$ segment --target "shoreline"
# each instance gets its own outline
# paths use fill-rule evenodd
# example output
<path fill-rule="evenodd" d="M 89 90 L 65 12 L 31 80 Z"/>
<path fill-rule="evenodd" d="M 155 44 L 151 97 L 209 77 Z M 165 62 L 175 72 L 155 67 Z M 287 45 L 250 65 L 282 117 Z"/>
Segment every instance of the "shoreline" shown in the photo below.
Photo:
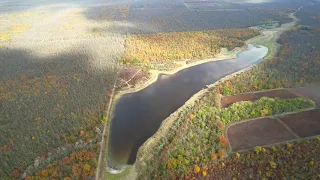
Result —
<path fill-rule="evenodd" d="M 145 142 L 143 144 L 139 149 L 137 155 L 136 161 L 134 165 L 134 166 L 138 166 L 138 169 L 142 169 L 145 165 L 146 166 L 144 162 L 154 158 L 154 154 L 151 152 L 157 144 L 161 139 L 163 137 L 165 137 L 168 132 L 169 132 L 170 128 L 176 119 L 179 115 L 185 108 L 194 104 L 198 99 L 202 97 L 207 93 L 208 93 L 211 88 L 213 88 L 221 83 L 222 83 L 228 79 L 246 72 L 257 66 L 259 63 L 250 66 L 239 71 L 230 74 L 212 84 L 208 85 L 206 89 L 203 89 L 196 93 L 179 108 L 174 112 L 169 115 L 165 120 L 163 120 L 159 128 L 156 133 L 152 136 Z"/>
<path fill-rule="evenodd" d="M 109 111 L 108 112 L 108 121 L 110 121 L 107 125 L 106 123 L 105 131 L 110 133 L 111 124 L 112 122 L 111 121 L 113 117 L 113 112 L 116 104 L 119 99 L 125 94 L 138 92 L 138 91 L 142 90 L 157 81 L 159 75 L 162 74 L 171 75 L 176 73 L 182 70 L 198 65 L 210 62 L 227 60 L 236 58 L 236 55 L 240 52 L 248 49 L 248 45 L 245 41 L 245 45 L 242 47 L 237 47 L 230 51 L 228 51 L 226 55 L 219 53 L 216 57 L 205 59 L 199 60 L 193 63 L 187 64 L 185 60 L 183 63 L 185 64 L 169 71 L 165 71 L 153 70 L 150 71 L 150 78 L 146 81 L 142 83 L 138 84 L 133 88 L 122 90 L 114 91 L 113 99 L 113 103 L 112 103 Z M 129 177 L 136 179 L 137 173 L 135 170 L 136 168 L 136 161 L 133 165 L 129 165 L 133 167 L 132 168 L 128 174 L 128 178 Z M 121 171 L 122 172 L 116 173 L 117 174 L 111 172 L 107 169 L 103 170 L 105 171 L 112 176 L 113 175 L 121 174 L 126 168 Z M 166 118 L 172 117 L 170 116 L 180 110 L 180 108 L 185 107 L 184 103 L 178 110 L 174 112 Z M 99 170 L 99 175 L 101 176 L 95 180 L 101 179 L 103 176 L 105 180 L 105 178 L 101 173 L 101 169 Z M 157 132 L 145 142 L 145 143 L 154 136 L 155 136 L 163 125 L 161 123 L 161 125 Z M 199 90 L 199 92 L 193 95 L 187 102 L 194 98 L 194 96 L 200 92 Z M 108 137 L 106 137 L 107 141 L 104 147 L 108 146 Z M 144 144 L 139 148 L 138 153 L 139 154 L 140 149 Z M 105 155 L 105 157 L 108 157 L 108 152 Z M 108 167 L 107 160 L 106 161 L 106 167 Z M 101 164 L 99 168 L 102 168 Z M 108 151 L 108 148 L 107 149 L 106 151 Z"/>
<path fill-rule="evenodd" d="M 260 30 L 260 35 L 251 38 L 245 41 L 245 45 L 242 47 L 237 47 L 231 51 L 227 52 L 232 54 L 224 55 L 220 52 L 216 57 L 207 59 L 200 60 L 196 62 L 188 64 L 184 60 L 184 65 L 181 66 L 169 71 L 150 70 L 150 78 L 146 81 L 142 83 L 137 85 L 133 88 L 124 90 L 117 91 L 114 98 L 114 102 L 116 103 L 119 98 L 123 95 L 129 93 L 133 93 L 141 90 L 147 87 L 153 83 L 157 81 L 158 76 L 161 74 L 171 75 L 176 73 L 184 69 L 205 63 L 209 62 L 227 60 L 236 58 L 236 54 L 239 52 L 247 49 L 249 44 L 253 44 L 260 38 L 265 38 L 266 41 L 270 37 L 275 45 L 275 49 L 272 53 L 271 57 L 274 57 L 278 50 L 281 45 L 276 42 L 280 37 L 280 35 L 284 32 L 289 30 L 295 26 L 299 19 L 293 15 L 304 7 L 300 7 L 294 12 L 287 15 L 294 20 L 288 23 L 283 24 L 279 27 L 268 29 Z M 203 89 L 196 93 L 179 108 L 174 112 L 169 115 L 161 124 L 159 128 L 156 133 L 147 140 L 139 149 L 137 155 L 136 162 L 132 166 L 134 167 L 128 175 L 135 179 L 137 178 L 136 165 L 140 169 L 147 165 L 144 162 L 145 160 L 152 159 L 153 155 L 152 151 L 159 140 L 167 134 L 172 124 L 181 111 L 192 104 L 206 93 L 212 88 L 221 83 L 233 77 L 243 73 L 250 70 L 258 65 L 265 60 L 270 58 L 264 57 L 262 61 L 257 64 L 255 64 L 236 72 L 228 75 L 212 84 L 208 85 L 206 89 Z M 113 104 L 111 109 L 113 109 L 115 105 Z"/>
<path fill-rule="evenodd" d="M 161 138 L 167 134 L 171 126 L 175 119 L 184 108 L 192 104 L 199 98 L 208 91 L 209 88 L 213 87 L 217 84 L 222 82 L 226 80 L 232 76 L 240 74 L 249 70 L 258 64 L 254 64 L 250 66 L 239 71 L 233 73 L 225 77 L 220 79 L 214 83 L 207 86 L 207 88 L 201 90 L 188 99 L 185 103 L 174 112 L 169 115 L 161 124 L 159 128 L 156 133 L 147 140 L 139 149 L 137 153 L 137 157 L 136 161 L 133 165 L 129 165 L 132 167 L 127 175 L 128 177 L 136 179 L 138 172 L 135 170 L 137 166 L 138 159 L 140 152 L 145 152 L 148 150 L 142 150 L 144 146 L 147 149 L 154 149 L 149 146 L 155 147 L 154 146 Z M 236 58 L 236 55 L 240 52 L 248 49 L 249 43 L 245 43 L 244 47 L 237 47 L 231 51 L 228 51 L 229 55 L 220 55 L 214 58 L 203 59 L 193 63 L 183 65 L 170 71 L 163 71 L 153 70 L 152 74 L 152 78 L 151 78 L 146 82 L 138 85 L 132 89 L 116 91 L 114 97 L 112 105 L 111 104 L 110 120 L 112 119 L 113 115 L 112 113 L 115 107 L 116 103 L 121 96 L 128 93 L 133 93 L 141 90 L 147 87 L 153 83 L 157 81 L 159 75 L 162 74 L 171 75 L 176 73 L 182 70 L 198 65 L 209 62 L 218 61 L 228 60 Z M 107 170 L 105 171 L 111 175 L 117 175 Z M 111 121 L 108 128 L 110 133 Z M 137 169 L 140 169 L 139 164 Z M 156 141 L 152 140 L 155 139 Z M 121 174 L 122 172 L 118 173 Z"/>
<path fill-rule="evenodd" d="M 140 91 L 157 81 L 159 75 L 162 74 L 171 75 L 176 73 L 182 70 L 198 65 L 210 62 L 228 60 L 236 58 L 236 55 L 240 52 L 248 49 L 249 44 L 245 40 L 245 45 L 241 47 L 237 47 L 232 50 L 225 53 L 225 54 L 220 52 L 216 57 L 205 59 L 199 60 L 193 63 L 187 64 L 187 60 L 183 61 L 183 65 L 169 71 L 165 71 L 153 70 L 150 71 L 150 78 L 146 81 L 142 83 L 137 85 L 133 88 L 124 90 L 120 90 L 113 92 L 114 94 L 113 98 L 113 102 L 108 112 L 109 116 L 108 115 L 110 121 L 107 126 L 108 126 L 106 131 L 110 133 L 111 124 L 111 120 L 113 116 L 113 112 L 116 104 L 119 99 L 123 95 L 128 93 L 132 93 Z M 205 93 L 208 88 L 201 90 L 195 94 L 178 109 L 174 112 L 169 115 L 162 123 L 159 128 L 157 132 L 144 143 L 139 149 L 137 153 L 137 160 L 133 165 L 129 165 L 132 167 L 127 175 L 128 177 L 136 179 L 137 175 L 136 169 L 136 165 L 138 160 L 138 155 L 141 150 L 140 150 L 146 143 L 160 132 L 160 128 L 162 128 L 165 121 L 169 118 L 174 119 L 177 113 L 181 112 L 186 105 L 189 105 L 198 99 L 201 94 L 199 93 Z M 232 74 L 237 74 L 257 65 L 253 65 L 234 73 Z M 106 173 L 113 175 L 121 174 L 123 171 L 119 173 L 115 174 L 105 169 Z M 166 129 L 168 132 L 170 125 L 168 127 L 166 124 Z M 213 84 L 220 82 L 223 78 Z M 108 142 L 105 142 L 106 147 L 108 144 Z M 106 153 L 106 157 L 108 157 L 108 153 Z M 211 87 L 212 84 L 206 87 Z M 107 161 L 105 166 L 108 166 Z M 173 121 L 169 123 L 172 124 Z M 259 36 L 262 34 L 258 35 Z"/>
<path fill-rule="evenodd" d="M 150 73 L 150 76 L 147 81 L 140 83 L 138 83 L 135 87 L 124 90 L 120 90 L 116 92 L 116 96 L 120 96 L 127 93 L 133 93 L 141 90 L 147 87 L 153 83 L 157 81 L 157 79 L 160 74 L 171 75 L 176 73 L 182 70 L 198 65 L 209 62 L 227 60 L 236 58 L 237 53 L 248 49 L 248 45 L 251 44 L 255 44 L 258 39 L 262 38 L 269 39 L 273 39 L 274 43 L 277 49 L 273 52 L 272 57 L 275 55 L 281 45 L 277 43 L 277 41 L 282 33 L 291 29 L 299 20 L 299 19 L 294 16 L 295 13 L 299 11 L 304 6 L 300 6 L 295 12 L 291 13 L 288 14 L 289 17 L 293 19 L 293 21 L 288 23 L 283 24 L 279 27 L 278 27 L 271 29 L 264 29 L 260 30 L 260 35 L 251 38 L 244 41 L 245 45 L 241 47 L 237 47 L 232 50 L 227 52 L 229 54 L 224 54 L 221 52 L 214 57 L 205 59 L 199 59 L 198 61 L 188 64 L 187 65 L 187 60 L 181 61 L 182 65 L 178 67 L 168 71 L 163 71 L 151 69 L 149 73 Z M 251 28 L 255 28 L 258 26 L 254 26 L 252 27 L 248 27 Z M 115 98 L 116 100 L 119 98 Z"/>
<path fill-rule="evenodd" d="M 248 43 L 245 42 L 245 45 L 241 47 L 237 47 L 232 50 L 227 52 L 229 54 L 225 54 L 221 53 L 221 52 L 214 57 L 205 59 L 200 59 L 195 62 L 188 64 L 187 65 L 187 60 L 180 62 L 181 66 L 178 67 L 168 71 L 163 71 L 151 69 L 149 73 L 150 73 L 148 80 L 141 83 L 138 83 L 135 87 L 123 90 L 119 89 L 116 93 L 115 101 L 116 101 L 123 95 L 129 93 L 134 93 L 144 89 L 153 83 L 157 81 L 158 77 L 160 74 L 171 75 L 175 74 L 180 71 L 194 66 L 210 62 L 228 60 L 236 58 L 237 53 L 248 49 Z"/>

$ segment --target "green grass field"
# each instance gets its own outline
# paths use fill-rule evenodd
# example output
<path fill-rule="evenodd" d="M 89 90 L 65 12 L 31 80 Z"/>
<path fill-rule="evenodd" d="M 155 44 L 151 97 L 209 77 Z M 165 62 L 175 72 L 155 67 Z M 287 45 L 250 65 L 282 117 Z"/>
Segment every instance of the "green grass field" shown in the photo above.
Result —
<path fill-rule="evenodd" d="M 274 43 L 275 39 L 275 38 L 273 35 L 272 37 L 268 36 L 263 36 L 261 37 L 249 42 L 249 43 L 253 43 L 265 46 L 269 49 L 267 55 L 266 54 L 265 58 L 271 58 L 274 54 L 276 50 L 276 44 Z"/>

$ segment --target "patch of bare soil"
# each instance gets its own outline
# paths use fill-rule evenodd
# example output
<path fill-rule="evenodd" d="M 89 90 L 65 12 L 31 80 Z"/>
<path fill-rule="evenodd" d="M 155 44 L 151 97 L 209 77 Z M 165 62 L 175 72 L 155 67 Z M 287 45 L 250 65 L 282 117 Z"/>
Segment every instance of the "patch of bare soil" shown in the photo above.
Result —
<path fill-rule="evenodd" d="M 316 109 L 314 110 L 306 111 L 298 113 L 285 115 L 280 117 L 279 118 L 291 129 L 299 136 L 304 138 L 305 137 L 315 136 L 320 134 L 320 109 Z"/>
<path fill-rule="evenodd" d="M 252 120 L 237 124 L 230 126 L 227 130 L 227 135 L 231 148 L 233 152 L 250 149 L 256 146 L 260 146 L 292 140 L 297 138 L 289 132 L 278 120 L 268 117 L 266 118 L 261 118 L 257 120 Z"/>
<path fill-rule="evenodd" d="M 276 98 L 285 99 L 290 99 L 299 97 L 296 93 L 292 93 L 289 91 L 285 89 L 278 89 L 274 90 L 270 90 L 257 92 L 253 92 L 235 95 L 233 96 L 223 96 L 221 99 L 221 107 L 227 107 L 234 103 L 242 101 L 253 101 L 262 97 Z"/>
<path fill-rule="evenodd" d="M 297 94 L 303 97 L 311 99 L 315 102 L 318 107 L 319 107 L 320 103 L 320 86 L 316 87 L 309 87 L 297 88 L 289 89 L 290 92 Z"/>
<path fill-rule="evenodd" d="M 294 94 L 293 94 L 288 91 L 284 89 L 278 89 L 280 90 L 267 91 L 255 93 L 255 94 L 258 98 L 265 97 L 275 98 L 288 99 L 296 98 L 298 96 Z"/>
<path fill-rule="evenodd" d="M 254 93 L 249 93 L 247 94 L 241 94 L 233 96 L 223 96 L 221 99 L 221 107 L 223 108 L 227 107 L 236 102 L 245 101 L 253 101 L 258 99 Z"/>

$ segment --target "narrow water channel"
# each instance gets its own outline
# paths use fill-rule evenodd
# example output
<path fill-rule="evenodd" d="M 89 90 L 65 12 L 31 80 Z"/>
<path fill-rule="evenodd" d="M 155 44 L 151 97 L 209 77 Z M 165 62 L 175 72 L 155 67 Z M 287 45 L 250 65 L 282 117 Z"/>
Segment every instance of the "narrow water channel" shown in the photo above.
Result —
<path fill-rule="evenodd" d="M 210 62 L 194 66 L 180 71 L 172 75 L 159 75 L 158 80 L 146 88 L 140 91 L 123 95 L 116 103 L 114 112 L 114 118 L 112 119 L 108 150 L 109 152 L 108 166 L 114 169 L 120 169 L 128 164 L 134 164 L 136 157 L 138 148 L 149 138 L 156 133 L 162 122 L 166 118 L 180 107 L 190 98 L 202 89 L 211 84 L 228 75 L 241 70 L 254 64 L 259 63 L 268 52 L 268 48 L 263 46 L 257 47 L 249 45 L 249 49 L 238 53 L 236 59 L 218 61 Z"/>

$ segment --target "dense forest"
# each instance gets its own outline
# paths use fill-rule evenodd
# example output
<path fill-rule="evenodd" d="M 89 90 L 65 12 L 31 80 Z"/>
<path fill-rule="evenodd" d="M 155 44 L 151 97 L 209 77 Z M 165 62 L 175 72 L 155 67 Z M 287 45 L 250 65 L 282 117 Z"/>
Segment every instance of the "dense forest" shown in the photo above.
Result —
<path fill-rule="evenodd" d="M 0 51 L 0 60 L 1 64 L 0 73 L 0 120 L 1 124 L 0 129 L 1 133 L 0 144 L 0 157 L 1 161 L 0 170 L 0 178 L 15 179 L 19 177 L 24 172 L 30 175 L 54 161 L 76 150 L 89 148 L 92 153 L 98 153 L 98 144 L 101 140 L 105 113 L 116 76 L 118 70 L 116 64 L 111 60 L 106 61 L 105 68 L 97 69 L 97 58 L 90 58 L 82 52 L 76 51 L 45 58 L 40 56 L 35 56 L 23 50 L 2 48 Z M 66 169 L 57 177 L 63 177 L 69 174 Z M 89 170 L 95 170 L 95 164 L 91 164 Z M 118 52 L 122 48 L 118 45 L 118 51 L 115 47 L 114 53 Z M 113 57 L 118 57 L 115 53 Z"/>
<path fill-rule="evenodd" d="M 170 130 L 169 135 L 163 138 L 155 148 L 155 156 L 160 157 L 146 162 L 148 166 L 144 170 L 140 172 L 141 179 L 144 176 L 149 176 L 149 178 L 164 179 L 172 179 L 185 177 L 189 174 L 193 172 L 194 168 L 216 160 L 222 160 L 228 156 L 228 141 L 225 135 L 225 127 L 232 123 L 242 120 L 279 114 L 287 112 L 292 112 L 306 108 L 315 107 L 315 102 L 301 98 L 289 99 L 268 98 L 264 97 L 252 102 L 238 102 L 226 108 L 218 109 L 216 102 L 217 97 L 215 92 L 208 92 L 204 98 L 197 102 L 194 106 L 190 106 L 181 113 Z"/>
<path fill-rule="evenodd" d="M 100 27 L 102 32 L 127 33 L 129 34 L 140 33 L 178 32 L 223 29 L 240 28 L 244 28 L 258 25 L 262 22 L 270 19 L 281 22 L 281 24 L 286 23 L 291 21 L 287 14 L 294 11 L 293 7 L 280 6 L 282 7 L 273 6 L 266 8 L 262 6 L 250 4 L 241 5 L 236 3 L 229 7 L 231 5 L 222 3 L 220 6 L 208 6 L 204 5 L 200 6 L 188 3 L 184 3 L 175 1 L 164 1 L 160 2 L 154 1 L 152 3 L 148 1 L 140 1 L 130 4 L 93 6 L 88 8 L 82 13 L 89 19 L 95 20 L 100 23 L 104 22 L 110 22 L 110 24 L 104 23 L 104 26 Z"/>
<path fill-rule="evenodd" d="M 220 90 L 222 93 L 227 95 L 250 91 L 265 89 L 270 89 L 284 87 L 295 87 L 320 82 L 320 73 L 319 75 L 320 67 L 320 47 L 318 42 L 320 41 L 320 31 L 317 29 L 313 29 L 309 31 L 298 29 L 291 31 L 284 34 L 279 41 L 283 46 L 278 57 L 275 57 L 270 60 L 266 61 L 255 67 L 252 70 L 230 79 L 220 86 Z"/>
<path fill-rule="evenodd" d="M 34 175 L 34 179 L 61 179 L 68 177 L 75 179 L 81 179 L 81 174 L 86 179 L 93 178 L 96 168 L 102 133 L 106 120 L 105 115 L 118 70 L 118 63 L 124 51 L 123 36 L 114 34 L 104 33 L 97 37 L 92 35 L 91 29 L 105 25 L 104 22 L 99 22 L 86 18 L 82 13 L 91 8 L 82 8 L 67 4 L 56 7 L 57 1 L 44 0 L 40 2 L 26 0 L 28 1 L 1 1 L 0 10 L 0 95 L 0 179 L 18 179 Z M 111 21 L 118 17 L 124 20 L 127 13 L 126 6 L 112 6 L 115 10 L 107 12 L 97 12 L 88 15 L 101 15 L 102 20 Z M 63 161 L 64 157 L 71 157 L 67 162 Z M 122 16 L 118 11 L 124 11 Z M 52 5 L 46 7 L 47 3 Z M 90 156 L 90 160 L 85 159 Z"/>
<path fill-rule="evenodd" d="M 67 7 L 49 2 L 45 3 L 48 9 L 42 9 L 41 3 L 32 4 L 31 0 L 21 4 L 15 1 L 0 3 L 0 9 L 5 11 L 0 13 L 0 20 L 5 26 L 0 28 L 0 157 L 0 179 L 93 179 L 97 166 L 99 152 L 102 147 L 100 143 L 104 126 L 107 120 L 106 112 L 111 96 L 114 83 L 118 81 L 118 87 L 135 84 L 142 78 L 147 79 L 147 71 L 134 65 L 144 65 L 163 68 L 161 63 L 171 62 L 188 59 L 194 60 L 213 57 L 219 53 L 222 46 L 230 50 L 236 47 L 245 45 L 244 41 L 252 37 L 259 35 L 258 31 L 248 28 L 270 19 L 281 24 L 292 21 L 287 15 L 298 2 L 276 8 L 264 3 L 259 6 L 252 4 L 243 6 L 238 4 L 226 7 L 218 6 L 213 8 L 205 5 L 197 6 L 171 0 L 160 0 L 158 4 L 148 0 L 134 1 L 122 1 L 117 5 L 109 5 L 112 0 L 102 5 L 102 0 L 67 3 Z M 154 150 L 159 157 L 145 162 L 148 168 L 141 168 L 141 163 L 137 163 L 140 175 L 147 175 L 151 179 L 174 177 L 187 174 L 191 176 L 206 176 L 209 171 L 209 167 L 215 170 L 217 164 L 204 164 L 223 158 L 227 155 L 225 131 L 225 126 L 230 123 L 230 117 L 239 120 L 252 117 L 257 117 L 315 106 L 312 102 L 302 99 L 287 100 L 261 99 L 255 102 L 238 103 L 229 108 L 218 109 L 215 104 L 217 92 L 224 94 L 231 94 L 257 90 L 308 85 L 320 81 L 319 69 L 320 61 L 320 21 L 319 4 L 303 8 L 297 15 L 302 20 L 297 28 L 282 35 L 279 41 L 282 45 L 279 56 L 264 62 L 247 72 L 233 78 L 222 84 L 216 89 L 212 89 L 193 106 L 182 112 L 174 123 L 169 135 L 160 141 Z M 302 153 L 309 153 L 311 147 L 298 144 L 293 146 L 294 151 L 303 149 Z M 282 109 L 269 108 L 266 103 L 280 105 Z M 125 41 L 127 47 L 124 56 L 123 39 L 124 34 L 128 35 Z M 118 74 L 121 55 L 124 66 Z M 253 115 L 243 116 L 243 111 L 251 111 Z M 225 163 L 234 163 L 232 157 Z M 234 172 L 230 170 L 222 169 L 223 172 Z M 278 153 L 284 156 L 286 150 Z M 173 68 L 177 64 L 169 64 Z M 318 161 L 317 157 L 309 156 Z"/>
<path fill-rule="evenodd" d="M 99 21 L 122 21 L 127 20 L 127 19 L 130 14 L 130 6 L 128 5 L 110 5 L 106 6 L 101 6 L 90 8 L 87 10 L 86 10 L 85 14 L 88 18 Z"/>
<path fill-rule="evenodd" d="M 213 161 L 212 163 L 204 164 L 200 164 L 199 166 L 195 166 L 190 173 L 185 176 L 185 179 L 189 179 L 194 176 L 197 179 L 215 179 L 218 177 L 222 177 L 228 179 L 283 179 L 287 177 L 290 177 L 298 179 L 316 179 L 319 177 L 320 167 L 319 161 L 320 145 L 320 137 L 284 144 L 280 146 L 264 147 L 257 146 L 249 152 L 232 154 L 221 162 L 217 161 Z"/>
<path fill-rule="evenodd" d="M 281 50 L 278 56 L 264 62 L 253 68 L 252 70 L 230 79 L 220 86 L 220 91 L 224 94 L 234 94 L 243 92 L 284 87 L 296 87 L 320 82 L 320 44 L 319 46 L 320 36 L 319 21 L 315 18 L 320 16 L 319 10 L 319 5 L 318 5 L 304 7 L 297 15 L 300 20 L 299 25 L 308 25 L 311 29 L 305 29 L 297 28 L 283 34 L 278 42 L 282 45 Z"/>
<path fill-rule="evenodd" d="M 221 48 L 225 47 L 229 50 L 245 45 L 244 41 L 252 37 L 259 35 L 258 31 L 253 29 L 245 28 L 243 29 L 235 29 L 217 30 L 203 31 L 181 32 L 150 34 L 131 35 L 126 38 L 125 42 L 126 47 L 125 54 L 122 58 L 122 62 L 125 64 L 135 64 L 153 62 L 158 62 L 170 60 L 177 60 L 209 58 L 214 56 L 219 53 Z"/>
<path fill-rule="evenodd" d="M 261 21 L 265 21 L 269 19 L 272 19 L 281 23 L 286 23 L 292 21 L 286 14 L 294 10 L 290 8 L 258 8 L 254 7 L 250 8 L 244 7 L 237 7 L 233 10 L 229 11 L 228 9 L 221 8 L 216 10 L 210 9 L 206 6 L 203 6 L 194 10 L 189 7 L 189 8 L 179 5 L 163 8 L 150 8 L 146 7 L 142 8 L 131 8 L 130 14 L 128 21 L 138 25 L 136 30 L 132 31 L 138 33 L 174 32 L 177 31 L 193 31 L 206 30 L 221 29 L 240 28 L 244 28 L 258 25 Z"/>
<path fill-rule="evenodd" d="M 62 159 L 56 160 L 46 166 L 40 171 L 36 172 L 34 176 L 26 176 L 25 180 L 44 179 L 61 179 L 65 180 L 80 179 L 91 179 L 94 177 L 95 169 L 97 165 L 97 147 L 96 146 L 88 148 L 89 149 L 84 148 L 78 151 L 71 152 L 68 156 L 63 157 Z"/>

